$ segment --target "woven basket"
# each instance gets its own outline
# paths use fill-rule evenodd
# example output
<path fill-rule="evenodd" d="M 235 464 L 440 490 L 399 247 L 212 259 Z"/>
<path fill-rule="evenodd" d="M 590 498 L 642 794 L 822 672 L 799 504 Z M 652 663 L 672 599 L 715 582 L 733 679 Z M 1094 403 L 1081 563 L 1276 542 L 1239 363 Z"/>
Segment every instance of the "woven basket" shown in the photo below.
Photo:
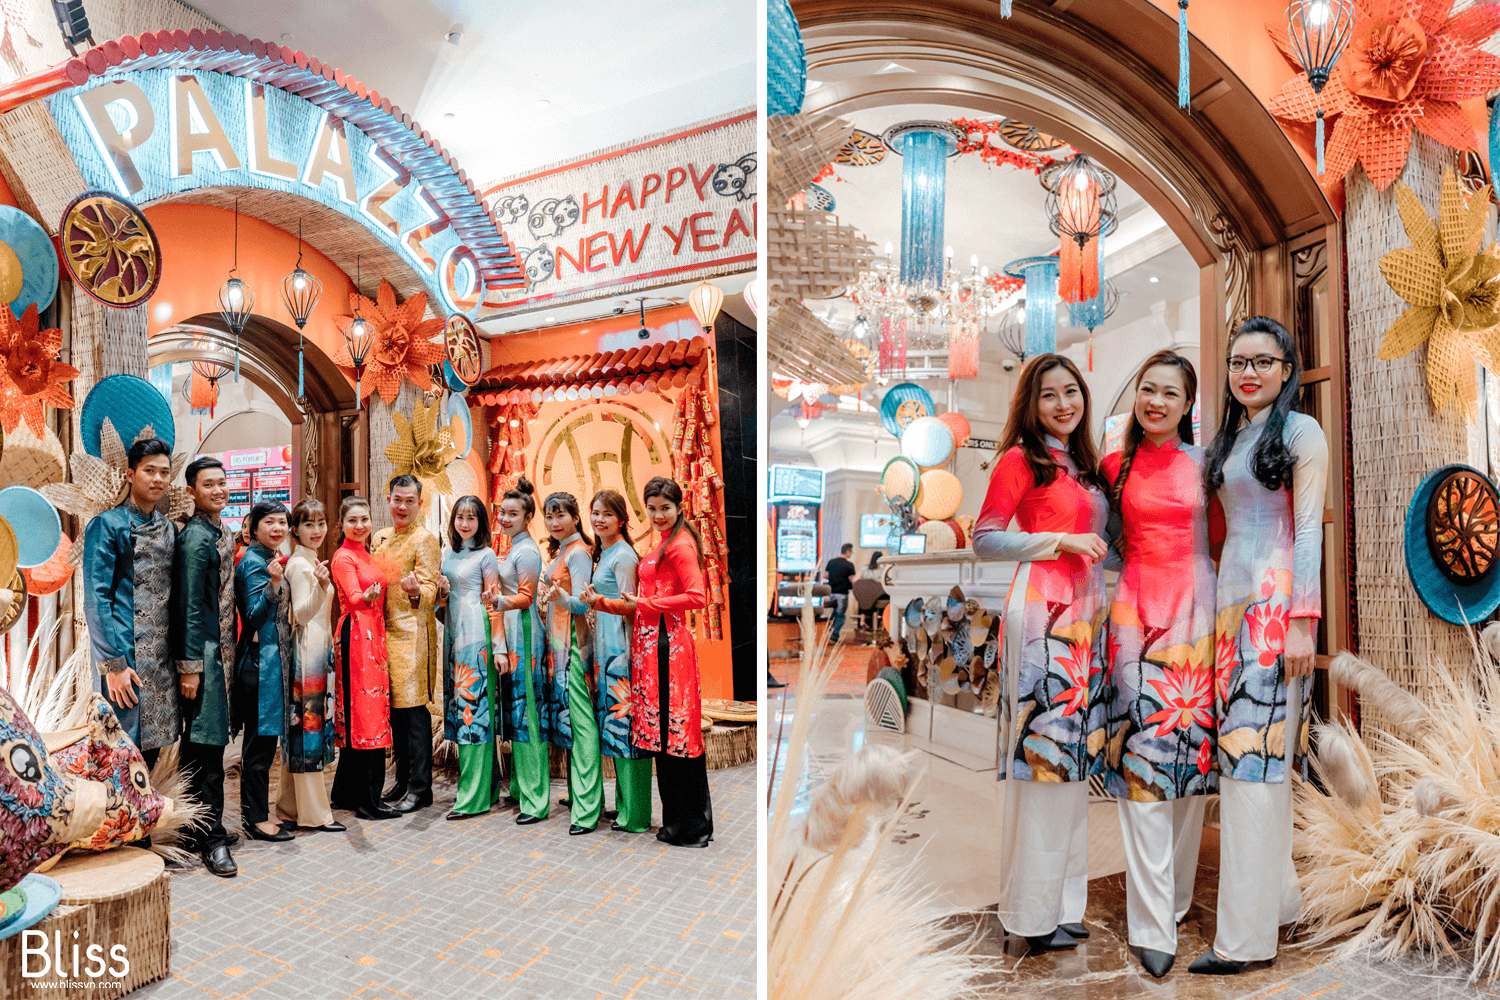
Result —
<path fill-rule="evenodd" d="M 5 435 L 3 452 L 0 452 L 0 489 L 17 485 L 39 488 L 43 485 L 65 481 L 67 477 L 66 455 L 58 437 L 49 427 L 42 438 L 37 438 L 24 422 L 13 431 Z"/>
<path fill-rule="evenodd" d="M 70 962 L 71 943 L 80 943 L 80 964 L 86 964 L 83 953 L 89 943 L 103 944 L 108 965 L 110 947 L 123 944 L 130 970 L 121 981 L 108 976 L 90 981 L 82 973 L 58 978 L 54 968 L 49 976 L 22 981 L 18 975 L 0 977 L 0 997 L 45 996 L 73 1000 L 97 1000 L 119 997 L 170 975 L 170 932 L 169 877 L 159 856 L 141 848 L 123 847 L 104 852 L 70 852 L 49 874 L 62 885 L 62 900 L 52 914 L 34 927 L 51 939 L 60 934 L 66 960 Z M 21 969 L 21 938 L 17 936 L 0 941 L 0 969 Z M 60 978 L 96 988 L 63 989 L 51 988 Z"/>
<path fill-rule="evenodd" d="M 703 735 L 708 770 L 715 770 L 739 766 L 756 760 L 758 724 L 717 723 Z"/>

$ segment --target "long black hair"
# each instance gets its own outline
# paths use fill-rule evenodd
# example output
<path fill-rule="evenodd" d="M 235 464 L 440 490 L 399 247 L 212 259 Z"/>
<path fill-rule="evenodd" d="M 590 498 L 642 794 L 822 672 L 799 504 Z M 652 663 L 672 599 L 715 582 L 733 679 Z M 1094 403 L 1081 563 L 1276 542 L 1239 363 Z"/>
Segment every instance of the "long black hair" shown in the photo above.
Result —
<path fill-rule="evenodd" d="M 1284 439 L 1285 424 L 1300 391 L 1301 359 L 1295 342 L 1290 333 L 1277 321 L 1265 316 L 1255 316 L 1246 320 L 1230 339 L 1229 350 L 1242 337 L 1252 334 L 1265 334 L 1272 337 L 1291 371 L 1267 416 L 1266 424 L 1249 462 L 1252 475 L 1268 490 L 1291 489 L 1295 459 Z M 1223 402 L 1218 430 L 1207 451 L 1204 478 L 1206 493 L 1211 496 L 1223 485 L 1223 465 L 1235 444 L 1246 409 L 1235 397 L 1226 374 Z"/>
<path fill-rule="evenodd" d="M 1196 398 L 1198 381 L 1195 369 L 1187 358 L 1171 350 L 1161 350 L 1150 356 L 1138 371 L 1134 383 L 1137 393 L 1147 373 L 1152 367 L 1163 366 L 1177 369 L 1183 381 L 1185 408 L 1177 428 L 1178 435 L 1184 445 L 1194 445 L 1193 418 L 1193 406 Z M 1111 505 L 1116 511 L 1120 511 L 1124 488 L 1140 444 L 1145 439 L 1145 431 L 1136 415 L 1133 403 L 1127 425 L 1124 449 L 1116 476 L 1108 495 Z"/>
<path fill-rule="evenodd" d="M 1061 366 L 1077 385 L 1082 401 L 1082 412 L 1077 426 L 1068 438 L 1067 451 L 1074 461 L 1079 481 L 1104 490 L 1108 486 L 1098 474 L 1099 457 L 1091 435 L 1091 404 L 1088 386 L 1074 362 L 1059 353 L 1044 353 L 1027 362 L 1011 400 L 1009 416 L 996 455 L 1001 457 L 1012 448 L 1019 446 L 1032 472 L 1035 487 L 1041 488 L 1055 481 L 1060 467 L 1046 442 L 1047 432 L 1041 423 L 1038 410 L 1042 379 L 1049 372 Z"/>
<path fill-rule="evenodd" d="M 559 510 L 574 518 L 577 531 L 585 545 L 592 549 L 593 543 L 584 529 L 584 524 L 577 499 L 572 494 L 564 492 L 554 492 L 547 497 L 543 505 L 544 514 L 553 510 Z M 548 541 L 549 549 L 549 557 L 555 557 L 562 545 L 549 531 Z"/>
<path fill-rule="evenodd" d="M 448 527 L 450 550 L 457 553 L 466 549 L 476 550 L 489 547 L 491 540 L 491 531 L 488 513 L 482 500 L 474 495 L 465 495 L 455 501 L 451 510 Z M 470 508 L 477 518 L 478 526 L 473 538 L 467 543 L 459 534 L 456 527 L 456 518 L 461 508 Z"/>
<path fill-rule="evenodd" d="M 683 504 L 684 497 L 680 485 L 673 479 L 658 476 L 649 480 L 643 489 L 642 498 L 644 503 L 654 497 L 660 497 L 678 507 L 678 517 L 674 524 L 663 536 L 661 547 L 662 551 L 682 531 L 688 532 L 696 547 L 700 569 L 704 566 L 703 547 L 701 537 L 689 520 Z"/>

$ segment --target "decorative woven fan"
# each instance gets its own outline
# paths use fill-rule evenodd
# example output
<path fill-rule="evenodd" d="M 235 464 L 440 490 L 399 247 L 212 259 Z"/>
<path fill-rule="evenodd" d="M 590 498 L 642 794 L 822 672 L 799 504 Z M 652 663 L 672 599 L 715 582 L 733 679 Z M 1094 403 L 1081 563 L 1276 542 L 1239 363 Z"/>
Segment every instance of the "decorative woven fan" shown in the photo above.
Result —
<path fill-rule="evenodd" d="M 73 408 L 74 402 L 64 385 L 80 374 L 79 370 L 55 360 L 62 343 L 61 329 L 40 330 L 36 305 L 32 303 L 18 320 L 9 309 L 0 309 L 0 353 L 4 359 L 4 368 L 0 375 L 0 423 L 6 432 L 14 432 L 23 420 L 38 438 L 46 433 L 43 403 L 59 408 Z"/>
<path fill-rule="evenodd" d="M 356 369 L 346 347 L 341 344 L 334 353 L 333 361 L 351 380 L 361 383 L 361 400 L 376 390 L 387 405 L 394 403 L 403 378 L 424 391 L 434 391 L 427 366 L 445 360 L 444 342 L 432 340 L 444 332 L 445 321 L 441 318 L 423 320 L 427 302 L 426 292 L 419 292 L 398 305 L 388 280 L 382 279 L 374 302 L 354 291 L 349 296 L 351 313 L 358 313 L 376 328 L 376 343 L 365 361 L 362 379 L 356 379 Z M 355 316 L 335 316 L 335 324 L 342 333 Z"/>
<path fill-rule="evenodd" d="M 128 492 L 126 473 L 128 467 L 127 450 L 109 418 L 104 418 L 101 436 L 102 457 L 95 457 L 80 449 L 75 449 L 70 457 L 73 482 L 51 484 L 40 487 L 40 492 L 59 509 L 79 518 L 79 538 L 89 520 L 123 502 Z M 182 486 L 170 486 L 158 507 L 165 503 L 165 515 L 174 520 L 180 520 L 192 515 L 195 506 L 191 493 Z M 190 455 L 184 452 L 173 457 L 169 477 L 175 480 Z M 83 550 L 82 544 L 73 546 L 69 556 L 69 563 L 77 566 Z M 147 425 L 136 439 L 155 437 L 155 430 Z"/>
<path fill-rule="evenodd" d="M 439 422 L 442 406 L 439 400 L 429 405 L 418 404 L 415 408 L 413 420 L 409 421 L 399 412 L 391 414 L 398 434 L 396 440 L 386 447 L 385 454 L 395 467 L 392 477 L 409 474 L 416 476 L 445 495 L 453 496 L 454 487 L 447 471 L 448 463 L 456 460 L 456 452 L 453 446 L 453 431 L 451 425 Z"/>
<path fill-rule="evenodd" d="M 770 208 L 766 246 L 769 268 L 768 297 L 773 304 L 786 299 L 829 298 L 857 283 L 861 272 L 869 267 L 875 258 L 874 244 L 867 240 L 853 227 L 839 224 L 836 216 L 817 211 L 800 211 L 784 208 Z"/>
<path fill-rule="evenodd" d="M 1454 0 L 1359 0 L 1353 36 L 1319 96 L 1313 89 L 1289 42 L 1285 24 L 1266 26 L 1273 41 L 1298 72 L 1267 105 L 1274 116 L 1308 125 L 1316 121 L 1320 96 L 1326 120 L 1333 122 L 1322 185 L 1338 185 L 1357 162 L 1361 164 L 1376 187 L 1384 191 L 1400 174 L 1409 152 L 1413 127 L 1453 149 L 1476 150 L 1476 131 L 1459 105 L 1462 100 L 1485 95 L 1500 85 L 1500 58 L 1479 48 L 1500 28 L 1500 9 L 1491 4 L 1475 4 L 1453 15 Z"/>
<path fill-rule="evenodd" d="M 854 135 L 854 125 L 840 119 L 819 119 L 815 116 L 799 114 L 776 119 L 768 124 L 769 192 L 772 206 L 784 206 L 816 179 L 823 170 L 831 164 Z"/>
<path fill-rule="evenodd" d="M 1385 361 L 1403 357 L 1423 344 L 1427 345 L 1427 378 L 1435 409 L 1442 412 L 1456 396 L 1467 417 L 1473 419 L 1477 389 L 1472 362 L 1477 359 L 1492 371 L 1500 370 L 1500 344 L 1495 328 L 1500 321 L 1500 242 L 1479 253 L 1489 202 L 1488 187 L 1466 200 L 1452 169 L 1445 171 L 1437 219 L 1430 219 L 1414 193 L 1399 181 L 1395 186 L 1398 209 L 1411 246 L 1396 249 L 1381 258 L 1381 270 L 1391 288 L 1411 306 L 1390 326 L 1377 353 Z"/>

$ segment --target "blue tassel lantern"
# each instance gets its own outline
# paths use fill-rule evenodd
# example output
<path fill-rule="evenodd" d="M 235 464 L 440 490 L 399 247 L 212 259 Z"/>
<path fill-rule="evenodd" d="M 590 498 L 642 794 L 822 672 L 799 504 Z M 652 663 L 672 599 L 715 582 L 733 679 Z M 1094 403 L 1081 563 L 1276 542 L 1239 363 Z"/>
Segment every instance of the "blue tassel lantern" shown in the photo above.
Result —
<path fill-rule="evenodd" d="M 956 151 L 963 134 L 955 125 L 935 121 L 915 121 L 895 125 L 882 135 L 884 145 L 902 154 L 902 236 L 899 278 L 905 286 L 940 289 L 943 281 L 946 184 L 946 162 Z"/>
<path fill-rule="evenodd" d="M 1021 258 L 1006 265 L 1004 271 L 1008 276 L 1025 278 L 1025 353 L 1029 358 L 1039 354 L 1055 352 L 1057 340 L 1057 321 L 1059 260 L 1056 256 Z"/>
<path fill-rule="evenodd" d="M 1000 0 L 1000 13 L 1002 18 L 1009 18 L 1012 13 L 1012 0 Z"/>
<path fill-rule="evenodd" d="M 1338 60 L 1352 36 L 1356 11 L 1353 0 L 1290 0 L 1287 10 L 1287 39 L 1314 92 L 1319 98 Z M 1315 122 L 1316 169 L 1320 177 L 1325 172 L 1325 115 L 1319 99 Z"/>
<path fill-rule="evenodd" d="M 1190 74 L 1189 37 L 1187 25 L 1187 12 L 1190 0 L 1178 0 L 1178 37 L 1179 59 L 1178 106 L 1190 112 Z"/>
<path fill-rule="evenodd" d="M 767 7 L 767 116 L 795 115 L 801 111 L 806 89 L 806 56 L 799 25 L 788 0 L 770 0 Z"/>

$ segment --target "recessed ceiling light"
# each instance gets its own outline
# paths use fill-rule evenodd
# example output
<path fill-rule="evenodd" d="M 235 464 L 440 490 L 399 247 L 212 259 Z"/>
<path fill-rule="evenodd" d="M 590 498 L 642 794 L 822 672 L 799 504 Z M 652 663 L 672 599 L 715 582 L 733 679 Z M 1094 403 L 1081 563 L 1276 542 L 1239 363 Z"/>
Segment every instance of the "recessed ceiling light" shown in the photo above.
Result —
<path fill-rule="evenodd" d="M 456 113 L 450 111 L 443 114 L 443 119 L 451 120 L 456 118 Z"/>
<path fill-rule="evenodd" d="M 1160 280 L 1158 276 L 1153 275 L 1149 277 L 1149 283 L 1159 283 Z"/>
<path fill-rule="evenodd" d="M 534 102 L 534 107 L 538 109 L 544 109 L 551 106 L 550 100 L 543 98 L 544 99 L 539 99 Z"/>
<path fill-rule="evenodd" d="M 549 323 L 555 323 L 557 318 L 554 316 L 549 316 L 545 318 L 545 322 Z"/>
<path fill-rule="evenodd" d="M 294 35 L 290 32 L 285 32 L 280 35 L 281 40 L 285 42 L 290 42 L 294 40 Z"/>
<path fill-rule="evenodd" d="M 464 27 L 460 24 L 455 24 L 445 34 L 445 40 L 450 44 L 457 45 L 462 41 L 464 33 Z"/>

